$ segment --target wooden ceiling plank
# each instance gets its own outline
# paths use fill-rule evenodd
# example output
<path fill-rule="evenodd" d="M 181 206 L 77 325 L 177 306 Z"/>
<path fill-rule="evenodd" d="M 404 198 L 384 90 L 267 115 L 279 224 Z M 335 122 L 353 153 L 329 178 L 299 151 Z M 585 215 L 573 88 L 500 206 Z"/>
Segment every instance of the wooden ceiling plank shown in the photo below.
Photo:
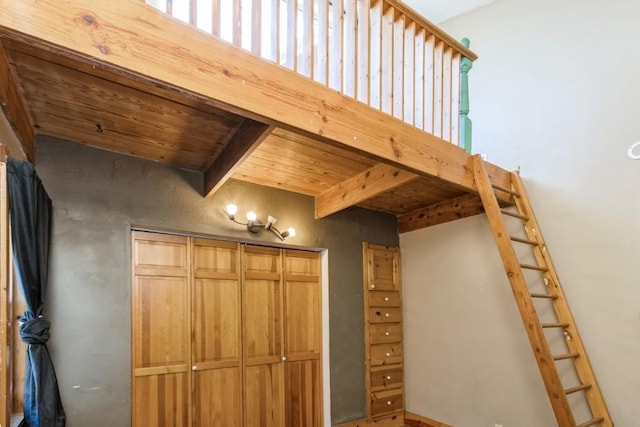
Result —
<path fill-rule="evenodd" d="M 12 132 L 20 142 L 17 145 L 11 137 L 3 138 L 2 142 L 6 144 L 8 153 L 11 157 L 23 160 L 27 160 L 33 163 L 35 161 L 34 152 L 34 144 L 35 136 L 30 119 L 22 99 L 19 93 L 14 76 L 12 75 L 10 65 L 3 45 L 0 42 L 0 104 L 2 104 L 2 110 Z"/>
<path fill-rule="evenodd" d="M 329 89 L 289 70 L 278 66 L 199 31 L 192 29 L 140 2 L 125 0 L 112 0 L 108 2 L 95 2 L 88 0 L 66 0 L 63 8 L 57 0 L 42 0 L 37 2 L 4 2 L 0 22 L 0 31 L 10 37 L 56 49 L 60 54 L 78 56 L 132 76 L 147 83 L 154 82 L 226 108 L 263 122 L 302 132 L 358 153 L 368 153 L 385 162 L 415 173 L 436 176 L 467 191 L 476 191 L 468 154 L 462 149 Z M 489 165 L 491 182 L 504 186 L 509 185 L 509 172 Z"/>
<path fill-rule="evenodd" d="M 235 133 L 225 148 L 207 170 L 204 175 L 204 196 L 207 197 L 214 193 L 227 181 L 242 162 L 247 159 L 263 140 L 271 134 L 275 127 L 248 119 L 245 119 L 245 121 Z"/>
<path fill-rule="evenodd" d="M 403 233 L 471 216 L 483 213 L 484 209 L 481 201 L 478 195 L 474 194 L 465 194 L 465 195 L 445 201 L 398 216 L 398 224 L 399 232 Z"/>
<path fill-rule="evenodd" d="M 387 164 L 381 163 L 343 182 L 336 185 L 317 196 L 315 202 L 315 215 L 316 219 L 322 218 L 351 206 L 353 206 L 363 201 L 416 179 L 418 175 L 397 168 Z"/>

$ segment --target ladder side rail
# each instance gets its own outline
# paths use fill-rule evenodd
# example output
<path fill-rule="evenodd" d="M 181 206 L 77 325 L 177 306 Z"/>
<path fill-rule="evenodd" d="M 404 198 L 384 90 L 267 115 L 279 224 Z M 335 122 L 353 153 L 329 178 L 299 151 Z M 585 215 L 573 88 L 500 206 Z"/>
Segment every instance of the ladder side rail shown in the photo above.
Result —
<path fill-rule="evenodd" d="M 557 421 L 560 426 L 575 426 L 576 423 L 569 405 L 566 395 L 533 303 L 514 249 L 511 242 L 500 208 L 482 160 L 479 155 L 473 156 L 475 182 L 492 229 L 492 233 L 497 246 L 530 342 Z"/>
<path fill-rule="evenodd" d="M 522 181 L 517 174 L 512 174 L 512 186 L 522 197 L 515 197 L 515 203 L 519 212 L 528 217 L 528 221 L 524 221 L 524 229 L 529 239 L 539 243 L 534 249 L 534 255 L 539 265 L 548 268 L 543 275 L 548 292 L 555 297 L 552 304 L 559 323 L 569 324 L 565 329 L 569 335 L 565 338 L 570 353 L 578 353 L 580 357 L 574 358 L 574 362 L 578 376 L 582 384 L 591 384 L 591 388 L 584 391 L 594 417 L 603 417 L 604 421 L 600 426 L 607 427 L 612 427 L 613 424 L 581 338 L 566 299 L 560 282 L 532 208 L 528 200 Z"/>

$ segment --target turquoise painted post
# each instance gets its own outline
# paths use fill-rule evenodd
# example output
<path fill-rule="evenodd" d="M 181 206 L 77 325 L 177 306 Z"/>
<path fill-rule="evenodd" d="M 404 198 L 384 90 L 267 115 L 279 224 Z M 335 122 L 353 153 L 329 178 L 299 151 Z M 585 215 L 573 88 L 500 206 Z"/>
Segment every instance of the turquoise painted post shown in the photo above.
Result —
<path fill-rule="evenodd" d="M 459 119 L 460 145 L 466 152 L 471 153 L 472 143 L 472 120 L 468 117 L 469 111 L 469 89 L 468 74 L 472 67 L 473 63 L 471 60 L 463 56 L 460 63 L 460 70 L 461 74 L 460 83 L 460 108 Z M 468 38 L 464 38 L 460 41 L 465 47 L 470 48 L 470 42 Z"/>

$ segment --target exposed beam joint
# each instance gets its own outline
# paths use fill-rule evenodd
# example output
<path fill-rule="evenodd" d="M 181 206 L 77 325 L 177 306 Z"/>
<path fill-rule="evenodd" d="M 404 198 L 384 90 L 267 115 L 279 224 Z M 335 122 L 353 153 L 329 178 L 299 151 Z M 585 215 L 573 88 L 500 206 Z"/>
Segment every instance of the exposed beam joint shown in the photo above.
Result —
<path fill-rule="evenodd" d="M 398 216 L 398 228 L 400 233 L 404 233 L 439 224 L 483 213 L 484 209 L 481 201 L 478 195 L 474 194 L 465 194 L 465 195 L 429 206 L 425 208 L 421 208 L 409 213 Z"/>
<path fill-rule="evenodd" d="M 204 197 L 209 196 L 216 192 L 230 177 L 240 164 L 249 157 L 265 138 L 269 136 L 275 127 L 248 119 L 245 120 L 230 140 L 224 149 L 211 165 L 204 173 Z"/>
<path fill-rule="evenodd" d="M 330 188 L 317 196 L 315 200 L 316 218 L 322 218 L 373 197 L 379 194 L 418 178 L 419 176 L 415 174 L 395 167 L 390 165 L 381 163 L 369 169 Z"/>
<path fill-rule="evenodd" d="M 2 106 L 2 117 L 0 117 L 0 142 L 6 145 L 8 155 L 13 158 L 34 162 L 34 142 L 35 136 L 25 107 L 21 97 L 18 92 L 15 80 L 11 72 L 8 58 L 4 47 L 0 43 L 0 103 Z"/>

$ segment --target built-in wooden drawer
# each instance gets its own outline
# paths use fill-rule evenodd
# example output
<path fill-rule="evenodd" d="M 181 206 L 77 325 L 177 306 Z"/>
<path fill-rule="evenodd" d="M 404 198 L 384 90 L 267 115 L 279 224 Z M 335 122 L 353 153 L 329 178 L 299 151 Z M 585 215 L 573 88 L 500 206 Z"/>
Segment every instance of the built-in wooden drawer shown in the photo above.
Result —
<path fill-rule="evenodd" d="M 372 366 L 396 364 L 402 363 L 402 343 L 397 343 L 395 344 L 379 344 L 370 346 L 370 362 Z"/>
<path fill-rule="evenodd" d="M 403 409 L 403 388 L 399 388 L 395 389 L 387 390 L 371 393 L 371 416 L 374 417 L 399 411 Z"/>
<path fill-rule="evenodd" d="M 398 323 L 402 321 L 402 314 L 400 308 L 394 307 L 373 307 L 369 309 L 369 323 Z"/>
<path fill-rule="evenodd" d="M 370 377 L 370 385 L 372 391 L 377 391 L 395 388 L 402 387 L 403 383 L 403 371 L 402 366 L 384 366 L 380 367 L 371 368 Z"/>
<path fill-rule="evenodd" d="M 373 291 L 369 293 L 369 306 L 374 307 L 374 306 L 383 307 L 400 307 L 400 293 L 393 291 Z"/>
<path fill-rule="evenodd" d="M 369 340 L 370 344 L 394 343 L 402 341 L 402 324 L 388 324 L 384 323 L 382 324 L 373 324 L 369 326 Z"/>

